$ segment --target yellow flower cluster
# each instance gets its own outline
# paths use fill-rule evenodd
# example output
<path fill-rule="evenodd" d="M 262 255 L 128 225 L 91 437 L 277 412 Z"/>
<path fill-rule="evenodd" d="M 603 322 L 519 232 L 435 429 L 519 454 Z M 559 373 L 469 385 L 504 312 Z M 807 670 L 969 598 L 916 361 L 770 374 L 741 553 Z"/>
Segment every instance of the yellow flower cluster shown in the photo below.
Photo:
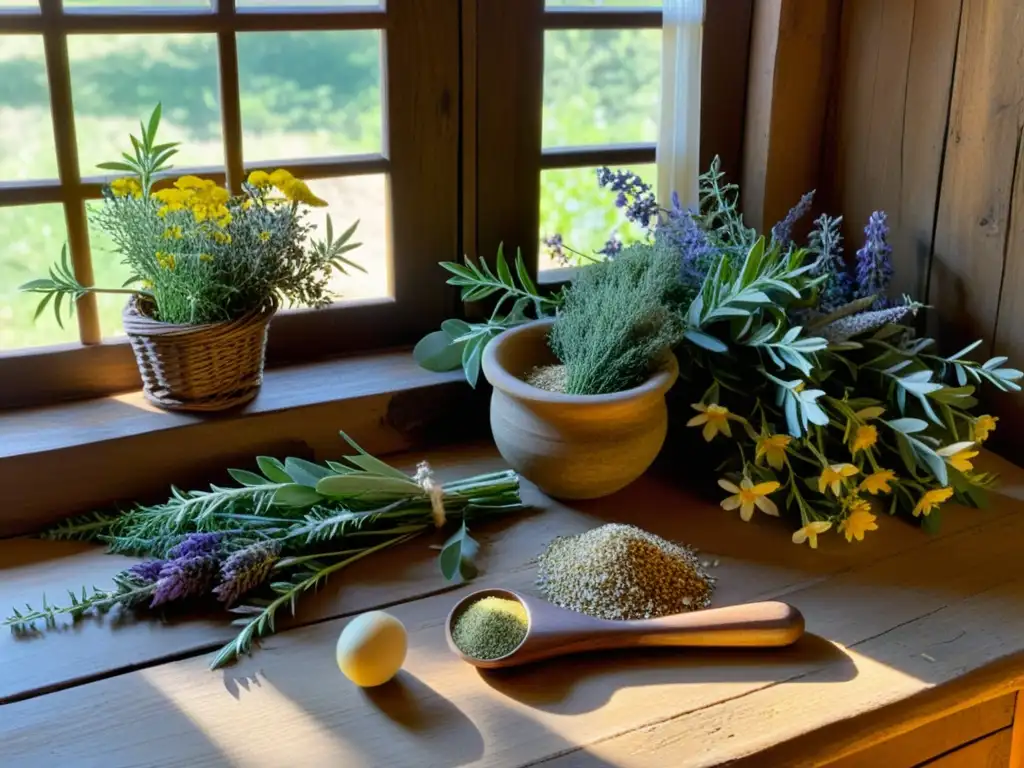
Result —
<path fill-rule="evenodd" d="M 227 206 L 230 196 L 229 191 L 216 185 L 213 181 L 190 175 L 186 175 L 176 180 L 173 187 L 155 192 L 153 197 L 163 204 L 156 214 L 161 217 L 176 211 L 191 211 L 196 221 L 201 223 L 208 220 L 223 228 L 230 224 L 232 216 Z"/>
<path fill-rule="evenodd" d="M 247 179 L 247 183 L 252 187 L 262 190 L 274 187 L 290 202 L 306 204 L 315 207 L 326 207 L 328 203 L 315 195 L 304 181 L 296 178 L 289 172 L 283 169 L 278 169 L 270 173 L 261 170 L 253 171 Z"/>
<path fill-rule="evenodd" d="M 124 177 L 113 180 L 110 185 L 112 194 L 116 197 L 127 197 L 140 198 L 142 195 L 142 188 L 138 179 L 134 177 Z"/>
<path fill-rule="evenodd" d="M 176 260 L 173 254 L 161 251 L 156 251 L 155 258 L 157 263 L 162 269 L 171 270 L 175 269 L 176 264 Z"/>

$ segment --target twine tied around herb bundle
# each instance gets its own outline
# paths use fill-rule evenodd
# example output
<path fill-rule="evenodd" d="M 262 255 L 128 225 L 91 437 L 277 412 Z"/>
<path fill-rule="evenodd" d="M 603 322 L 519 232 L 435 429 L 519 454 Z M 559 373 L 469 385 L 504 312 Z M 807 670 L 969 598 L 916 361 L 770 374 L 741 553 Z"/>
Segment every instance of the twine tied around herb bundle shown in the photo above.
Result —
<path fill-rule="evenodd" d="M 416 473 L 413 479 L 429 496 L 435 528 L 442 528 L 446 521 L 446 516 L 444 504 L 444 493 L 443 486 L 435 482 L 432 471 L 428 462 L 424 461 L 418 464 Z"/>

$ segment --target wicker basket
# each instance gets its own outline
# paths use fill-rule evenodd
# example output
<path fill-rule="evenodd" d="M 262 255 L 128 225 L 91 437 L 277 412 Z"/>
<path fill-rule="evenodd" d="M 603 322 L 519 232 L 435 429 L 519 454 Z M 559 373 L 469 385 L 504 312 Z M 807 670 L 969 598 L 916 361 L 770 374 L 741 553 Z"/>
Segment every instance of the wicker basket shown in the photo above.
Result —
<path fill-rule="evenodd" d="M 123 325 L 132 346 L 142 378 L 144 394 L 149 401 L 167 410 L 210 412 L 225 410 L 246 403 L 256 396 L 262 383 L 268 325 L 277 308 L 276 304 L 271 304 L 261 311 L 254 311 L 236 320 L 200 325 L 182 325 L 159 322 L 149 317 L 151 304 L 133 297 L 123 311 Z"/>

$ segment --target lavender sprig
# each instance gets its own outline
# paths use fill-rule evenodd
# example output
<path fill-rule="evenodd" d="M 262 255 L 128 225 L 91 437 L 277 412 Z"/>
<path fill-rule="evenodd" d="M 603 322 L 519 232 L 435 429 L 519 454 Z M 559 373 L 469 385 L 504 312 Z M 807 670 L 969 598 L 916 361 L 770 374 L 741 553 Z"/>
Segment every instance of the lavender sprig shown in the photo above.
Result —
<path fill-rule="evenodd" d="M 875 211 L 870 215 L 868 223 L 864 230 L 866 239 L 862 248 L 857 251 L 856 274 L 857 281 L 856 296 L 861 299 L 872 295 L 877 297 L 873 309 L 884 309 L 890 305 L 886 297 L 893 274 L 891 259 L 892 248 L 887 241 L 889 230 L 886 214 L 882 211 Z"/>
<path fill-rule="evenodd" d="M 792 230 L 795 224 L 809 212 L 816 192 L 812 190 L 801 197 L 797 204 L 790 209 L 784 219 L 775 224 L 771 231 L 771 237 L 772 243 L 784 248 L 788 247 L 792 242 Z"/>
<path fill-rule="evenodd" d="M 829 313 L 850 302 L 853 298 L 853 286 L 843 257 L 842 236 L 840 229 L 843 217 L 832 217 L 824 213 L 815 221 L 809 240 L 809 251 L 817 256 L 814 275 L 827 275 L 820 291 L 819 311 Z"/>
<path fill-rule="evenodd" d="M 218 600 L 229 605 L 235 603 L 239 598 L 262 584 L 266 580 L 279 558 L 281 551 L 281 544 L 275 541 L 266 541 L 251 545 L 235 552 L 221 566 L 221 583 L 213 591 Z"/>
<path fill-rule="evenodd" d="M 605 166 L 597 169 L 598 182 L 601 187 L 617 193 L 615 200 L 616 207 L 622 209 L 627 220 L 636 223 L 650 231 L 657 224 L 660 210 L 652 186 L 644 181 L 638 174 L 627 170 L 613 171 Z"/>

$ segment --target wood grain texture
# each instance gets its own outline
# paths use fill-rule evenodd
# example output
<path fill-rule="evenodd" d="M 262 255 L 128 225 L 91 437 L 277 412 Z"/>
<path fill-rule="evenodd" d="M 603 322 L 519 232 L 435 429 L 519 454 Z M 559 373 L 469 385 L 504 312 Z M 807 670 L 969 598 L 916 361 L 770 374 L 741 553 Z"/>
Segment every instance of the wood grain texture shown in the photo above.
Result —
<path fill-rule="evenodd" d="M 0 480 L 10 500 L 0 510 L 0 537 L 34 531 L 65 515 L 96 509 L 117 501 L 165 498 L 170 481 L 182 487 L 223 479 L 226 466 L 251 466 L 254 456 L 266 452 L 325 458 L 337 456 L 344 449 L 338 431 L 343 429 L 372 453 L 387 453 L 411 448 L 427 440 L 466 438 L 481 434 L 485 426 L 486 392 L 472 392 L 459 371 L 439 375 L 421 370 L 405 352 L 269 372 L 259 397 L 241 411 L 213 419 L 162 412 L 145 403 L 138 393 L 89 402 L 0 414 Z"/>
<path fill-rule="evenodd" d="M 989 768 L 1005 768 L 1009 763 L 1011 747 L 1011 732 L 1008 728 L 927 763 L 921 768 Z"/>
<path fill-rule="evenodd" d="M 885 766 L 889 768 L 916 766 L 926 761 L 956 749 L 963 745 L 1009 727 L 1013 723 L 1016 694 L 1010 693 L 972 706 L 926 724 L 904 734 L 882 742 L 877 745 L 827 764 L 824 768 L 861 768 L 865 766 Z"/>
<path fill-rule="evenodd" d="M 1021 141 L 1024 97 L 1024 18 L 1017 4 L 964 0 L 936 233 L 928 300 L 935 309 L 929 313 L 929 325 L 944 346 L 954 349 L 961 343 L 983 337 L 986 341 L 977 354 L 989 353 L 996 331 L 1000 292 L 1009 243 Z"/>
<path fill-rule="evenodd" d="M 1012 742 L 1009 763 L 1009 768 L 1024 768 L 1024 698 L 1019 691 L 1016 696 L 1013 724 Z"/>
<path fill-rule="evenodd" d="M 926 295 L 959 22 L 962 0 L 860 0 L 843 4 L 837 82 L 833 96 L 832 123 L 822 175 L 821 198 L 827 211 L 843 216 L 847 253 L 851 255 L 863 243 L 863 229 L 871 212 L 884 209 L 889 218 L 894 267 L 893 296 L 908 293 L 918 298 Z"/>
<path fill-rule="evenodd" d="M 438 588 L 420 567 L 436 555 L 420 542 L 392 558 L 365 561 L 323 594 L 334 612 L 386 605 L 411 631 L 407 667 L 396 684 L 368 692 L 347 685 L 334 668 L 333 645 L 345 618 L 292 629 L 269 639 L 255 657 L 221 674 L 207 672 L 205 656 L 173 662 L 198 647 L 153 649 L 156 640 L 174 633 L 143 621 L 115 630 L 85 624 L 78 630 L 20 642 L 3 638 L 0 680 L 7 691 L 67 688 L 4 706 L 0 718 L 0 762 L 16 765 L 64 759 L 78 765 L 279 765 L 298 754 L 315 765 L 525 765 L 548 759 L 556 766 L 715 765 L 832 730 L 827 744 L 808 743 L 805 762 L 750 762 L 754 765 L 816 765 L 1014 689 L 1024 683 L 1024 583 L 1014 565 L 1024 527 L 1024 472 L 988 456 L 1004 478 L 1003 490 L 988 510 L 950 510 L 937 538 L 888 517 L 862 545 L 829 537 L 818 551 L 792 546 L 786 526 L 764 517 L 748 525 L 679 491 L 678 482 L 652 474 L 617 496 L 569 508 L 526 492 L 541 510 L 483 531 L 483 579 L 453 592 L 412 600 Z M 551 536 L 578 532 L 617 519 L 690 543 L 720 562 L 715 606 L 780 597 L 805 613 L 809 635 L 790 648 L 773 651 L 661 651 L 587 656 L 538 664 L 510 673 L 479 673 L 456 659 L 446 648 L 443 626 L 448 610 L 469 590 L 492 586 L 535 594 L 533 557 Z M 0 604 L 49 584 L 56 566 L 23 549 L 21 559 L 0 579 Z M 89 669 L 127 673 L 82 686 L 73 679 Z M 908 707 L 902 720 L 864 725 L 886 707 Z M 471 471 L 484 457 L 453 459 L 446 471 Z M 58 731 L 45 727 L 56 711 L 77 727 Z M 220 637 L 195 623 L 199 648 Z M 125 657 L 141 669 L 126 672 Z"/>
<path fill-rule="evenodd" d="M 809 3 L 798 0 L 766 0 L 755 4 L 751 41 L 743 167 L 742 208 L 747 225 L 765 231 L 783 217 L 802 195 L 817 186 L 820 174 L 824 129 L 833 79 L 839 34 L 840 3 L 836 0 Z"/>

